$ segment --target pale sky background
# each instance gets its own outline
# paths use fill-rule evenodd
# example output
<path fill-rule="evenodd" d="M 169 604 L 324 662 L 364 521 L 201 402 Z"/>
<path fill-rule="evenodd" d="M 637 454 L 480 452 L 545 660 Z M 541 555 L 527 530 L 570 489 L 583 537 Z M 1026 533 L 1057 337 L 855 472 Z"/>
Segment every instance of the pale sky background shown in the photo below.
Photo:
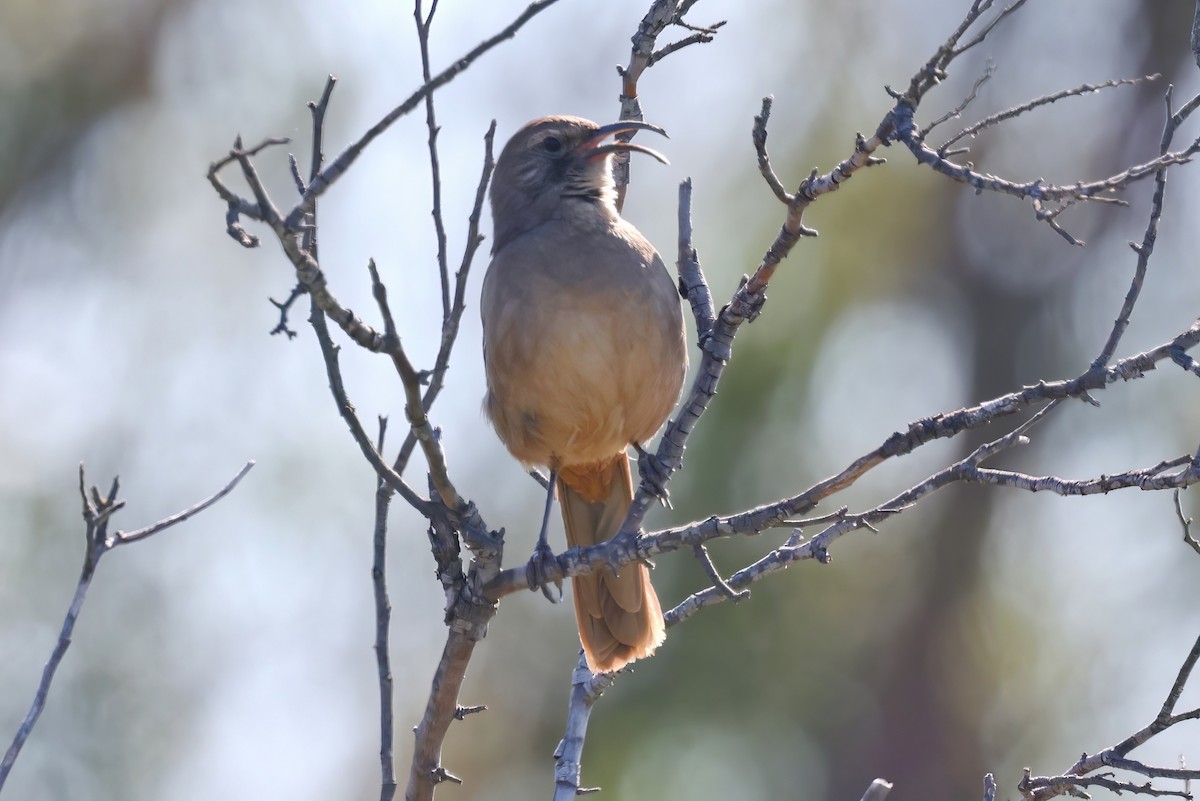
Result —
<path fill-rule="evenodd" d="M 335 411 L 305 313 L 292 315 L 297 340 L 266 336 L 294 277 L 266 229 L 261 249 L 244 251 L 224 234 L 224 210 L 203 175 L 234 139 L 287 134 L 307 160 L 308 110 L 330 72 L 340 79 L 328 114 L 327 153 L 332 156 L 420 85 L 415 35 L 407 3 L 216 0 L 171 7 L 153 43 L 141 95 L 103 115 L 0 210 L 0 740 L 5 746 L 26 710 L 74 587 L 82 538 L 75 481 L 78 461 L 102 487 L 118 472 L 127 503 L 115 525 L 136 529 L 217 490 L 249 458 L 259 463 L 234 494 L 192 522 L 104 558 L 46 712 L 11 776 L 5 799 L 366 799 L 376 795 L 376 694 L 370 573 L 373 478 Z M 1134 267 L 1125 240 L 1142 238 L 1149 184 L 1131 191 L 1132 209 L 1076 221 L 1089 249 L 1070 249 L 1015 199 L 980 198 L 931 175 L 892 147 L 888 166 L 864 173 L 811 211 L 822 239 L 802 242 L 779 273 L 763 318 L 739 334 L 738 348 L 772 358 L 778 384 L 731 367 L 717 405 L 753 395 L 769 417 L 728 463 L 703 464 L 736 505 L 712 507 L 686 470 L 677 480 L 681 508 L 651 526 L 762 504 L 837 470 L 913 419 L 980 401 L 967 378 L 972 324 L 955 289 L 931 271 L 916 292 L 899 285 L 928 264 L 898 234 L 919 225 L 969 231 L 968 248 L 1014 257 L 993 277 L 997 293 L 1054 285 L 1063 301 L 1002 332 L 1026 381 L 1076 376 L 1101 346 Z M 1128 491 L 1086 500 L 1007 492 L 988 518 L 979 603 L 1007 610 L 960 618 L 977 650 L 961 657 L 964 672 L 983 666 L 1001 687 L 972 722 L 1007 798 L 1026 764 L 1050 774 L 1150 721 L 1200 626 L 1196 555 L 1182 546 L 1169 495 Z M 957 22 L 966 0 L 849 4 L 704 0 L 690 13 L 693 23 L 729 19 L 714 43 L 677 53 L 648 72 L 640 85 L 646 118 L 668 129 L 670 167 L 639 159 L 625 213 L 674 261 L 676 184 L 694 178 L 696 242 L 719 305 L 753 266 L 783 217 L 757 173 L 748 132 L 763 95 L 776 96 L 770 143 L 786 185 L 849 154 L 855 130 L 871 131 L 889 106 L 882 84 L 903 85 Z M 524 121 L 550 112 L 616 118 L 617 73 L 647 2 L 562 0 L 436 95 L 450 264 L 458 262 L 489 120 L 497 119 L 497 148 Z M 639 720 L 628 753 L 590 762 L 613 798 L 779 798 L 779 777 L 797 798 L 826 798 L 831 759 L 877 776 L 865 753 L 826 751 L 816 722 L 758 705 L 742 709 L 745 730 L 704 722 L 708 694 L 741 693 L 755 650 L 733 642 L 720 680 L 675 713 Z M 450 770 L 469 779 L 445 799 L 546 797 L 576 649 L 571 611 L 523 594 L 507 599 L 472 665 L 464 701 L 492 709 L 453 728 Z M 321 201 L 322 261 L 342 302 L 374 320 L 365 263 L 377 260 L 413 361 L 432 363 L 439 315 L 423 111 L 399 121 Z M 983 113 L 1066 86 L 1128 75 L 1138 55 L 1124 46 L 1138 3 L 1037 2 L 935 94 L 923 120 L 955 104 L 991 55 L 1000 69 L 979 100 Z M 1166 364 L 1148 379 L 1102 393 L 1102 409 L 1074 409 L 1035 433 L 1039 449 L 1020 468 L 1078 478 L 1151 464 L 1197 447 L 1197 381 Z M 478 412 L 483 391 L 477 301 L 489 243 L 475 261 L 459 345 L 435 412 L 458 488 L 509 534 L 509 565 L 526 557 L 540 516 L 541 491 L 506 454 Z M 801 610 L 845 628 L 845 642 L 803 641 L 795 652 L 845 651 L 852 664 L 886 664 L 888 655 L 854 646 L 902 615 L 938 500 L 871 534 L 849 536 L 828 569 L 807 564 L 769 580 L 781 589 L 880 570 L 875 592 Z M 439 591 L 420 519 L 394 501 L 390 577 L 398 774 L 403 792 L 410 741 L 444 637 Z M 986 169 L 1059 179 L 1100 175 L 1068 160 L 1084 139 L 1113 140 L 1126 163 L 1152 158 L 1160 120 L 1124 120 L 1116 92 L 1022 121 L 992 137 Z M 117 41 L 150 0 L 17 0 L 0 12 L 0 89 L 31 86 L 98 29 Z M 1199 308 L 1196 167 L 1178 169 L 1145 296 L 1118 356 L 1152 347 L 1190 325 Z M 435 72 L 509 21 L 525 4 L 442 1 L 432 39 Z M 403 419 L 400 389 L 388 364 L 344 347 L 346 387 L 366 424 L 387 413 L 398 444 Z M 788 639 L 788 611 L 759 602 L 675 629 L 663 650 L 760 626 Z M 839 503 L 877 503 L 958 457 L 937 444 L 874 474 Z M 1200 763 L 1196 729 L 1138 755 L 1146 761 Z M 634 703 L 677 677 L 648 667 L 612 691 Z M 255 160 L 281 205 L 290 187 L 284 148 Z M 852 300 L 829 300 L 842 268 L 868 261 L 875 271 Z M 676 579 L 668 603 L 702 586 L 681 555 Z M 727 551 L 727 572 L 770 547 L 765 538 Z M 791 326 L 811 316 L 829 320 L 801 350 Z M 1048 322 L 1063 360 L 1044 371 Z M 594 725 L 616 727 L 621 719 L 605 697 Z M 765 663 L 787 693 L 795 665 Z M 1175 89 L 1181 99 L 1200 88 L 1194 69 Z M 419 456 L 407 477 L 423 489 Z"/>

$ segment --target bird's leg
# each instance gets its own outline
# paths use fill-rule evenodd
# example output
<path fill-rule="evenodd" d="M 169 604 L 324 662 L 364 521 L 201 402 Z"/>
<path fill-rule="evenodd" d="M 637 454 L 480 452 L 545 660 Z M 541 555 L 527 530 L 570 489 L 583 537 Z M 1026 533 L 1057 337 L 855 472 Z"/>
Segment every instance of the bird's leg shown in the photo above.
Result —
<path fill-rule="evenodd" d="M 545 579 L 547 563 L 555 561 L 555 556 L 548 543 L 548 527 L 555 493 L 557 470 L 552 468 L 547 482 L 547 496 L 537 544 L 527 566 L 527 571 L 531 586 L 540 588 L 543 595 L 554 604 L 560 602 L 563 596 L 562 579 L 555 579 L 553 584 L 557 592 L 553 592 Z"/>
<path fill-rule="evenodd" d="M 662 505 L 668 509 L 672 509 L 667 484 L 670 472 L 666 465 L 654 454 L 644 449 L 639 442 L 631 442 L 638 455 L 637 463 L 640 476 L 642 482 L 653 496 L 657 498 Z"/>

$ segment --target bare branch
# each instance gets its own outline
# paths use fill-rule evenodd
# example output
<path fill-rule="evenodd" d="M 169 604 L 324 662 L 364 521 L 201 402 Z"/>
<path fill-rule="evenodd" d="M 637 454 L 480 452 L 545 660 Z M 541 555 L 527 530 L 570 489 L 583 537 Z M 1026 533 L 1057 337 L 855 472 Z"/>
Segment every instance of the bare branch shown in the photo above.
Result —
<path fill-rule="evenodd" d="M 241 138 L 237 137 L 234 148 L 226 156 L 211 164 L 206 176 L 216 192 L 227 205 L 226 223 L 228 234 L 243 247 L 253 248 L 258 246 L 260 240 L 246 232 L 239 219 L 244 216 L 257 221 L 266 221 L 268 212 L 261 206 L 245 200 L 227 188 L 219 176 L 219 171 L 237 159 L 239 151 L 245 156 L 254 155 L 269 146 L 286 144 L 290 141 L 285 138 L 269 138 L 247 151 L 241 151 Z"/>
<path fill-rule="evenodd" d="M 421 446 L 427 462 L 432 483 L 447 508 L 456 511 L 466 509 L 467 503 L 458 493 L 449 476 L 445 455 L 440 443 L 439 433 L 434 430 L 424 409 L 422 401 L 422 376 L 413 366 L 395 332 L 395 327 L 388 304 L 386 292 L 372 261 L 370 267 L 374 296 L 380 308 L 387 330 L 381 350 L 390 356 L 404 387 L 406 400 L 406 415 L 409 421 L 411 432 Z"/>
<path fill-rule="evenodd" d="M 1031 100 L 989 116 L 972 125 L 965 128 L 943 143 L 938 149 L 938 153 L 944 155 L 949 147 L 967 137 L 974 137 L 981 131 L 1040 107 L 1052 104 L 1060 100 L 1101 91 L 1105 89 L 1128 85 L 1134 85 L 1159 79 L 1162 75 L 1155 74 L 1128 79 L 1116 79 L 1094 84 L 1085 83 L 1073 88 L 1063 90 Z M 926 136 L 937 123 L 927 127 L 921 134 Z M 981 81 L 990 76 L 990 70 Z M 970 98 L 974 97 L 975 92 L 973 88 Z M 975 89 L 980 85 L 977 81 Z"/>
<path fill-rule="evenodd" d="M 1093 755 L 1085 754 L 1060 777 L 1031 777 L 1028 770 L 1018 788 L 1028 801 L 1044 801 L 1066 793 L 1075 794 L 1072 788 L 1091 785 L 1102 786 L 1117 792 L 1127 791 L 1147 795 L 1171 795 L 1190 798 L 1186 786 L 1181 792 L 1154 788 L 1149 782 L 1137 785 L 1112 779 L 1113 774 L 1108 772 L 1095 776 L 1088 776 L 1107 767 L 1137 774 L 1148 779 L 1162 778 L 1189 781 L 1200 778 L 1200 771 L 1147 765 L 1126 757 L 1129 752 L 1180 722 L 1200 718 L 1200 708 L 1182 713 L 1175 713 L 1175 707 L 1200 656 L 1200 638 L 1197 638 L 1182 665 L 1162 707 L 1153 721 L 1119 743 Z"/>
<path fill-rule="evenodd" d="M 703 349 L 716 321 L 713 301 L 710 289 L 699 262 L 698 254 L 692 243 L 691 194 L 692 186 L 690 177 L 681 182 L 679 189 L 678 222 L 678 254 L 676 267 L 679 278 L 681 294 L 688 300 L 696 325 L 698 345 Z"/>
<path fill-rule="evenodd" d="M 644 120 L 638 94 L 638 82 L 643 72 L 653 64 L 680 49 L 692 44 L 709 42 L 724 22 L 700 28 L 683 23 L 683 17 L 694 3 L 680 0 L 653 0 L 631 39 L 632 49 L 627 66 L 617 68 L 622 83 L 619 120 Z M 623 207 L 630 176 L 629 158 L 627 153 L 618 153 L 613 161 L 613 174 L 617 192 L 616 206 L 619 212 Z M 678 25 L 692 31 L 694 35 L 655 51 L 658 36 L 670 25 Z M 617 138 L 632 138 L 631 133 Z"/>
<path fill-rule="evenodd" d="M 946 77 L 946 71 L 950 63 L 960 55 L 983 41 L 990 32 L 1002 21 L 1024 4 L 1024 0 L 1017 0 L 1005 8 L 973 39 L 964 45 L 958 44 L 968 30 L 993 6 L 994 0 L 975 0 L 965 16 L 956 29 L 912 78 L 907 93 L 901 95 L 888 88 L 889 93 L 898 100 L 914 109 L 921 101 L 926 93 Z"/>
<path fill-rule="evenodd" d="M 554 801 L 572 801 L 578 795 L 594 791 L 599 788 L 581 788 L 580 783 L 582 753 L 592 708 L 602 694 L 615 683 L 617 674 L 593 674 L 588 668 L 582 653 L 573 673 L 565 733 L 555 750 L 555 786 Z"/>
<path fill-rule="evenodd" d="M 388 485 L 417 510 L 426 509 L 427 501 L 415 492 L 383 459 L 369 438 L 347 394 L 341 373 L 337 346 L 332 342 L 324 313 L 313 299 L 309 321 L 315 331 L 324 361 L 331 391 L 339 413 L 349 428 L 353 439 L 359 446 L 360 450 L 376 472 Z"/>
<path fill-rule="evenodd" d="M 703 543 L 695 543 L 693 547 L 693 552 L 714 587 L 724 594 L 727 599 L 736 603 L 750 596 L 750 590 L 746 589 L 739 591 L 733 590 L 722 577 L 712 561 Z"/>
<path fill-rule="evenodd" d="M 454 718 L 460 721 L 464 720 L 467 716 L 485 711 L 489 708 L 485 705 L 474 705 L 472 706 L 457 706 L 454 714 Z"/>
<path fill-rule="evenodd" d="M 1198 67 L 1200 67 L 1200 4 L 1198 4 L 1196 10 L 1193 22 L 1190 41 L 1190 49 Z"/>
<path fill-rule="evenodd" d="M 437 244 L 437 259 L 441 288 L 443 323 L 449 318 L 451 309 L 450 304 L 449 275 L 446 248 L 447 244 L 441 207 L 441 180 L 438 156 L 437 137 L 440 130 L 436 122 L 432 91 L 425 95 L 426 120 L 432 191 L 432 214 Z M 429 52 L 429 34 L 432 21 L 437 5 L 437 0 L 433 0 L 427 18 L 422 15 L 421 0 L 414 0 L 414 14 L 421 59 L 423 81 L 427 84 L 432 80 Z"/>
<path fill-rule="evenodd" d="M 893 784 L 881 778 L 876 778 L 864 793 L 860 801 L 885 801 L 888 795 L 893 788 Z"/>
<path fill-rule="evenodd" d="M 1183 533 L 1183 541 L 1198 554 L 1200 554 L 1200 542 L 1191 533 L 1191 528 L 1192 519 L 1185 516 L 1181 503 L 1181 490 L 1177 489 L 1173 494 L 1173 498 L 1175 510 L 1182 527 Z"/>
<path fill-rule="evenodd" d="M 755 115 L 752 133 L 752 138 L 757 155 L 759 170 L 778 200 L 786 205 L 790 204 L 793 198 L 786 190 L 772 167 L 766 147 L 767 133 L 767 126 L 774 98 L 767 96 L 762 99 L 762 109 L 759 115 Z"/>
<path fill-rule="evenodd" d="M 1174 711 L 1177 704 L 1196 664 L 1200 657 L 1200 638 L 1199 636 L 1185 659 L 1159 712 L 1156 722 L 1168 724 L 1182 720 L 1187 713 L 1177 716 Z M 1131 749 L 1127 749 L 1122 753 L 1126 753 Z"/>
<path fill-rule="evenodd" d="M 418 511 L 427 508 L 427 502 L 408 486 L 398 472 L 389 468 L 375 447 L 358 417 L 345 388 L 341 373 L 337 346 L 332 342 L 321 300 L 333 298 L 326 290 L 321 297 L 310 291 L 310 322 L 320 347 L 332 396 L 339 412 L 364 456 L 380 478 Z M 324 120 L 336 81 L 336 77 L 329 75 L 319 100 L 308 104 L 312 118 L 312 142 L 310 176 L 316 177 L 320 172 L 323 159 Z M 283 238 L 286 252 L 288 241 L 293 245 L 293 252 L 300 253 L 315 269 L 319 251 L 317 235 L 317 209 L 315 201 L 305 216 L 306 229 L 301 244 L 297 245 L 294 237 Z M 305 281 L 303 275 L 299 275 L 301 285 L 311 288 Z"/>
<path fill-rule="evenodd" d="M 474 61 L 500 43 L 515 36 L 518 30 L 539 13 L 559 0 L 535 0 L 511 23 L 498 33 L 482 42 L 418 89 L 407 99 L 384 117 L 310 181 L 309 189 L 300 203 L 289 215 L 285 225 L 289 229 L 294 230 L 314 201 L 338 179 L 372 141 L 389 128 L 396 120 L 412 111 L 428 95 L 448 83 L 468 68 Z"/>
<path fill-rule="evenodd" d="M 1036 201 L 1093 200 L 1101 199 L 1170 166 L 1190 162 L 1193 155 L 1200 151 L 1200 139 L 1182 150 L 1166 153 L 1148 162 L 1130 167 L 1122 172 L 1100 179 L 1088 182 L 1081 181 L 1071 184 L 1051 184 L 1041 178 L 1025 182 L 1017 182 L 998 176 L 977 171 L 970 166 L 955 163 L 925 145 L 916 134 L 910 119 L 897 127 L 897 138 L 909 148 L 919 162 L 956 181 L 970 186 L 978 192 L 990 191 Z"/>
<path fill-rule="evenodd" d="M 884 142 L 884 137 L 890 132 L 890 123 L 887 118 L 869 139 L 857 134 L 853 153 L 822 176 L 815 169 L 800 185 L 795 194 L 786 195 L 788 211 L 783 226 L 753 275 L 736 293 L 730 305 L 737 308 L 737 315 L 752 321 L 761 306 L 760 298 L 778 265 L 789 253 L 802 236 L 815 236 L 817 232 L 803 224 L 803 214 L 817 198 L 837 190 L 861 168 L 885 163 L 883 159 L 872 155 Z M 765 147 L 765 127 L 771 107 L 771 98 L 763 98 L 761 117 L 762 139 Z M 759 139 L 757 117 L 754 141 Z"/>
<path fill-rule="evenodd" d="M 107 552 L 121 545 L 140 541 L 186 520 L 211 506 L 232 491 L 254 465 L 250 460 L 224 487 L 208 498 L 184 510 L 143 528 L 127 533 L 117 532 L 111 536 L 107 534 L 107 523 L 112 514 L 124 506 L 124 502 L 116 498 L 120 483 L 115 477 L 107 496 L 100 496 L 98 487 L 92 486 L 92 501 L 87 498 L 83 463 L 79 468 L 79 488 L 83 503 L 82 515 L 85 522 L 85 554 L 75 592 L 66 614 L 55 646 L 44 668 L 30 708 L 18 729 L 0 764 L 0 790 L 2 790 L 15 762 L 44 709 L 54 677 L 71 643 L 72 634 L 100 559 Z"/>
<path fill-rule="evenodd" d="M 1127 294 L 1109 335 L 1100 353 L 1094 361 L 1093 366 L 1102 367 L 1110 361 L 1129 323 L 1134 307 L 1140 294 L 1149 263 L 1157 238 L 1158 225 L 1163 209 L 1167 179 L 1167 169 L 1162 169 L 1155 174 L 1155 187 L 1148 222 L 1140 245 L 1130 244 L 1137 255 L 1135 271 Z M 1175 131 L 1200 103 L 1200 95 L 1195 96 L 1178 114 L 1173 114 L 1171 106 L 1172 87 L 1168 86 L 1164 99 L 1167 117 L 1160 142 L 1160 154 L 1165 155 L 1169 150 Z"/>
<path fill-rule="evenodd" d="M 652 53 L 647 60 L 647 68 L 671 54 L 690 45 L 708 43 L 712 41 L 717 30 L 726 24 L 726 21 L 720 21 L 707 28 L 701 29 L 694 29 L 690 26 L 683 26 L 696 31 L 694 33 L 682 39 L 676 41 Z"/>
<path fill-rule="evenodd" d="M 113 534 L 110 548 L 147 538 L 164 530 L 187 520 L 205 510 L 230 493 L 255 464 L 253 460 L 247 462 L 227 484 L 215 493 L 207 498 L 188 508 L 148 526 L 127 533 L 119 531 Z"/>
<path fill-rule="evenodd" d="M 967 96 L 953 109 L 932 122 L 924 128 L 921 135 L 926 138 L 933 130 L 951 119 L 958 119 L 968 106 L 977 99 L 979 89 L 992 78 L 995 72 L 995 64 L 989 59 L 982 75 L 976 80 Z M 940 150 L 944 151 L 947 146 L 945 143 Z"/>
<path fill-rule="evenodd" d="M 1033 492 L 1046 491 L 1065 496 L 1080 496 L 1105 493 L 1118 489 L 1134 487 L 1147 491 L 1185 488 L 1200 481 L 1200 462 L 1194 462 L 1192 455 L 1185 455 L 1151 467 L 1088 479 L 1068 480 L 1053 476 L 1032 476 L 1012 471 L 978 468 L 968 471 L 961 479 L 967 482 L 988 484 L 1022 489 Z M 1184 469 L 1168 475 L 1162 475 L 1164 470 L 1185 465 Z"/>
<path fill-rule="evenodd" d="M 458 709 L 457 700 L 460 688 L 477 640 L 467 633 L 452 628 L 433 679 L 432 688 L 422 720 L 415 729 L 415 746 L 406 797 L 407 801 L 429 801 L 433 798 L 434 786 L 452 777 L 441 764 L 442 744 Z"/>
<path fill-rule="evenodd" d="M 1079 788 L 1088 787 L 1101 787 L 1118 794 L 1125 792 L 1156 797 L 1168 796 L 1191 799 L 1191 795 L 1184 790 L 1154 788 L 1149 780 L 1142 784 L 1120 781 L 1111 778 L 1112 774 L 1105 774 L 1089 776 L 1070 776 L 1032 777 L 1030 770 L 1026 767 L 1023 779 L 1018 785 L 1018 789 L 1026 799 L 1048 798 L 1063 794 L 1086 797 Z"/>
<path fill-rule="evenodd" d="M 390 668 L 390 651 L 389 641 L 391 609 L 386 580 L 388 527 L 388 513 L 393 490 L 382 478 L 377 476 L 375 498 L 375 516 L 373 534 L 373 553 L 372 576 L 376 623 L 375 651 L 377 667 L 380 699 L 380 768 L 381 772 L 380 801 L 392 801 L 397 787 L 393 750 L 394 715 L 393 680 Z M 376 451 L 383 452 L 387 425 L 387 418 L 380 416 Z"/>
<path fill-rule="evenodd" d="M 951 437 L 963 431 L 978 428 L 1039 403 L 1069 398 L 1088 398 L 1088 392 L 1101 389 L 1111 383 L 1139 379 L 1178 349 L 1189 349 L 1200 343 L 1200 319 L 1172 340 L 1146 352 L 1127 357 L 1103 369 L 1092 368 L 1076 379 L 1039 383 L 968 408 L 916 421 L 905 430 L 896 432 L 874 451 L 860 457 L 839 473 L 816 484 L 796 496 L 725 517 L 713 516 L 703 521 L 638 537 L 622 536 L 591 547 L 567 550 L 548 565 L 543 580 L 550 581 L 620 566 L 717 538 L 755 534 L 813 509 L 822 500 L 845 489 L 883 461 L 911 452 L 929 441 Z M 980 474 L 979 462 L 1001 449 L 1018 443 L 1023 431 L 1051 410 L 1048 406 L 1012 433 L 979 448 L 970 456 L 865 514 L 843 516 L 808 542 L 776 550 L 726 580 L 735 591 L 795 561 L 810 559 L 827 560 L 827 547 L 847 531 L 872 525 L 944 485 Z M 1193 465 L 1173 476 L 1132 473 L 1123 485 L 1163 489 L 1195 483 L 1200 461 L 1186 456 Z M 487 588 L 487 595 L 495 600 L 519 589 L 531 589 L 524 567 L 503 571 Z M 719 591 L 711 588 L 693 596 L 667 615 L 670 626 L 673 614 L 690 615 L 702 607 L 725 599 Z M 677 423 L 671 423 L 659 447 L 659 457 L 671 451 L 664 446 Z M 636 531 L 641 519 L 628 517 L 621 532 Z M 640 487 L 634 505 L 646 495 L 645 508 L 649 506 L 649 492 Z M 1182 465 L 1182 460 L 1164 461 L 1162 469 Z M 697 382 L 701 382 L 709 363 L 706 359 Z M 1107 478 L 1094 480 L 1101 485 Z"/>
<path fill-rule="evenodd" d="M 277 301 L 272 298 L 268 298 L 269 302 L 276 307 L 280 314 L 279 322 L 268 334 L 273 335 L 284 333 L 288 339 L 292 339 L 298 334 L 288 326 L 288 315 L 291 307 L 297 299 L 307 292 L 303 284 L 297 283 L 291 290 L 287 299 L 282 302 Z"/>
<path fill-rule="evenodd" d="M 982 42 L 998 24 L 1017 10 L 1024 4 L 1026 0 L 1015 0 L 1007 6 L 971 40 L 965 44 L 956 47 L 952 55 L 956 57 Z M 992 5 L 991 0 L 981 6 L 985 10 Z"/>
<path fill-rule="evenodd" d="M 468 229 L 462 258 L 455 276 L 455 288 L 449 317 L 444 320 L 439 350 L 422 401 L 423 409 L 428 412 L 443 388 L 450 359 L 460 329 L 461 319 L 466 307 L 465 297 L 467 282 L 473 260 L 485 237 L 479 231 L 482 210 L 486 197 L 486 193 L 494 167 L 493 151 L 496 121 L 492 120 L 484 139 L 484 160 L 473 206 L 468 221 Z M 401 448 L 394 465 L 396 472 L 403 472 L 416 442 L 416 437 L 410 432 Z"/>

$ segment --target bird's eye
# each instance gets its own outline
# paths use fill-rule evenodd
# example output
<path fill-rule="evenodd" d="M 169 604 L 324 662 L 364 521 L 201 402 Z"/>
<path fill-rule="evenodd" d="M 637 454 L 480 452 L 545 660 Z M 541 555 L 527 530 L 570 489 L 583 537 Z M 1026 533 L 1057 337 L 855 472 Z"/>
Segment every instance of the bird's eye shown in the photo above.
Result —
<path fill-rule="evenodd" d="M 562 142 L 558 137 L 552 136 L 546 136 L 541 143 L 541 147 L 547 152 L 553 154 L 559 153 L 563 147 Z"/>

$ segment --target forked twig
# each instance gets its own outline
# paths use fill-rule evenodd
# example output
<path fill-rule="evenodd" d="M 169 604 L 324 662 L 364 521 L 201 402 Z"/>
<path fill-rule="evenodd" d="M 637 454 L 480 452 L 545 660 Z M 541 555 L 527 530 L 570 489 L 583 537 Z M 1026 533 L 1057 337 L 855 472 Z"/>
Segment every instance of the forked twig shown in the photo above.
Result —
<path fill-rule="evenodd" d="M 114 479 L 107 495 L 101 495 L 97 486 L 91 487 L 91 497 L 86 489 L 84 467 L 81 462 L 79 469 L 79 488 L 85 525 L 85 549 L 83 563 L 75 592 L 66 614 L 55 646 L 45 666 L 31 705 L 0 764 L 0 790 L 2 790 L 15 762 L 44 709 L 54 677 L 71 643 L 72 634 L 97 567 L 104 554 L 122 545 L 138 542 L 185 521 L 208 508 L 229 494 L 254 465 L 254 461 L 249 461 L 216 493 L 190 507 L 145 527 L 129 532 L 118 531 L 109 533 L 108 526 L 112 515 L 124 506 L 124 501 L 118 500 L 119 479 Z"/>

